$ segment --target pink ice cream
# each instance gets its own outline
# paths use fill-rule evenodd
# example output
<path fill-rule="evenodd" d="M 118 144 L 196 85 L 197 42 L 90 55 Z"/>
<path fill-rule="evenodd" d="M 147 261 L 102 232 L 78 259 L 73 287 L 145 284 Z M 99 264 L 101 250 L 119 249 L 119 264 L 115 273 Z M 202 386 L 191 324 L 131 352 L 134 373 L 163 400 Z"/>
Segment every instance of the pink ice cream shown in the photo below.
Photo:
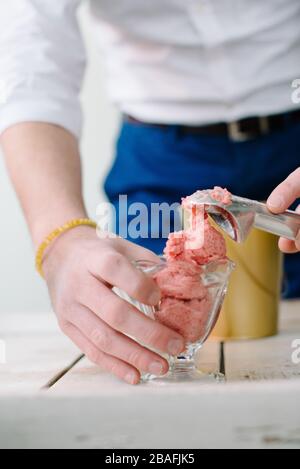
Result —
<path fill-rule="evenodd" d="M 191 227 L 186 230 L 170 234 L 164 252 L 167 262 L 167 266 L 155 275 L 155 279 L 162 292 L 162 300 L 159 308 L 155 315 L 158 321 L 181 334 L 188 344 L 195 342 L 205 335 L 207 322 L 212 305 L 212 300 L 208 289 L 203 283 L 201 277 L 203 266 L 213 261 L 226 259 L 226 245 L 223 236 L 211 225 L 207 216 L 201 208 L 189 206 L 187 199 L 183 199 L 183 205 L 191 214 Z M 230 194 L 227 190 L 223 195 L 226 201 L 230 201 Z M 220 196 L 219 187 L 216 196 Z"/>
<path fill-rule="evenodd" d="M 218 186 L 215 186 L 213 190 L 210 191 L 210 195 L 215 201 L 219 202 L 224 205 L 230 205 L 232 202 L 232 195 L 226 188 L 222 188 Z"/>

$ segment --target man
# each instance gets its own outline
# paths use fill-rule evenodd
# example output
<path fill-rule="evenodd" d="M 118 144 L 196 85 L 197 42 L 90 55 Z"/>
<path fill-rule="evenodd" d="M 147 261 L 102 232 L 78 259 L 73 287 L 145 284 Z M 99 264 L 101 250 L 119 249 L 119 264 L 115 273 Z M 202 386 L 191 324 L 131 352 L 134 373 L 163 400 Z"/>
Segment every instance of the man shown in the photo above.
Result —
<path fill-rule="evenodd" d="M 129 203 L 174 202 L 197 189 L 217 185 L 226 186 L 235 194 L 261 200 L 266 199 L 273 189 L 286 178 L 270 197 L 269 208 L 277 213 L 284 210 L 300 196 L 299 106 L 291 101 L 291 82 L 300 76 L 300 4 L 298 0 L 246 1 L 220 0 L 91 0 L 90 7 L 97 36 L 106 53 L 111 93 L 124 115 L 124 122 L 119 141 L 116 158 L 105 185 L 107 195 L 119 210 L 119 194 L 127 194 Z M 81 175 L 78 145 L 81 123 L 78 95 L 84 70 L 84 52 L 76 19 L 76 10 L 80 0 L 11 0 L 1 12 L 0 61 L 0 78 L 7 88 L 6 101 L 0 109 L 0 133 L 8 170 L 22 205 L 35 246 L 39 247 L 47 235 L 70 220 L 87 218 L 81 191 Z M 44 274 L 61 328 L 91 360 L 132 384 L 139 382 L 139 370 L 159 374 L 167 371 L 167 362 L 147 347 L 176 354 L 184 348 L 182 336 L 148 319 L 112 293 L 110 286 L 115 285 L 142 302 L 155 306 L 159 299 L 159 292 L 153 282 L 132 266 L 132 259 L 156 259 L 154 252 L 160 253 L 165 240 L 160 238 L 138 239 L 135 244 L 123 239 L 98 239 L 88 226 L 80 226 L 57 238 L 49 247 L 43 259 Z M 290 257 L 286 269 L 289 297 L 300 295 L 299 254 Z M 282 240 L 279 245 L 286 251 L 299 250 L 299 239 L 295 244 Z M 134 337 L 146 346 L 139 345 L 127 336 Z"/>

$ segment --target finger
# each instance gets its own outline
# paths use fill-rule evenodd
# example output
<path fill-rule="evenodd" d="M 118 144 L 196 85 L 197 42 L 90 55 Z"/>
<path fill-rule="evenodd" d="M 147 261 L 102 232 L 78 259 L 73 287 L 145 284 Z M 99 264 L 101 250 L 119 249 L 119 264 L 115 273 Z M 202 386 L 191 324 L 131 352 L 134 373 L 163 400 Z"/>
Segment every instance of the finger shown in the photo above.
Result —
<path fill-rule="evenodd" d="M 122 254 L 114 250 L 109 250 L 94 258 L 91 272 L 94 276 L 106 282 L 123 290 L 135 299 L 143 303 L 151 305 L 157 305 L 160 300 L 160 291 L 154 280 L 139 270 Z"/>
<path fill-rule="evenodd" d="M 283 238 L 280 238 L 279 241 L 278 246 L 279 244 L 279 249 L 283 252 L 289 254 L 296 253 L 298 250 L 294 241 Z"/>
<path fill-rule="evenodd" d="M 300 251 L 300 230 L 299 228 L 298 234 L 296 238 L 295 245 L 296 243 L 297 250 Z M 300 214 L 300 205 L 298 205 L 297 209 L 296 207 L 296 212 Z"/>
<path fill-rule="evenodd" d="M 133 340 L 114 330 L 88 309 L 83 307 L 72 313 L 72 323 L 100 350 L 125 362 L 130 364 L 140 371 L 156 375 L 163 375 L 167 373 L 168 369 L 168 362 L 160 356 L 133 341 Z"/>
<path fill-rule="evenodd" d="M 101 351 L 84 336 L 77 327 L 70 323 L 69 323 L 62 327 L 63 331 L 79 348 L 87 357 L 92 362 L 98 365 L 104 370 L 114 374 L 114 375 L 130 384 L 138 384 L 140 380 L 140 373 L 133 367 L 119 359 L 108 355 Z"/>
<path fill-rule="evenodd" d="M 298 252 L 300 249 L 300 231 L 299 231 L 295 241 L 289 240 L 284 238 L 280 238 L 279 241 L 279 248 L 282 252 L 287 253 L 289 254 Z M 297 213 L 300 213 L 300 205 L 299 205 L 296 210 Z"/>
<path fill-rule="evenodd" d="M 155 253 L 148 249 L 138 245 L 125 239 L 115 235 L 111 240 L 108 234 L 106 239 L 110 239 L 111 243 L 110 244 L 113 249 L 116 249 L 116 245 L 118 250 L 119 251 L 131 259 L 129 260 L 146 260 L 152 262 L 159 262 L 160 258 Z M 105 237 L 105 233 L 101 232 L 100 235 L 101 238 Z M 116 237 L 117 239 L 117 245 L 116 242 Z"/>
<path fill-rule="evenodd" d="M 131 242 L 125 240 L 121 240 L 123 241 L 122 249 L 124 253 L 125 254 L 132 260 L 144 260 L 152 262 L 159 263 L 160 262 L 160 258 L 154 253 L 150 250 Z"/>
<path fill-rule="evenodd" d="M 174 355 L 178 354 L 184 350 L 185 345 L 183 337 L 174 331 L 147 316 L 126 301 L 122 299 L 91 275 L 89 285 L 83 285 L 78 294 L 77 300 L 96 314 L 100 318 L 114 329 L 132 337 L 149 347 Z"/>
<path fill-rule="evenodd" d="M 300 196 L 300 167 L 292 173 L 272 192 L 267 201 L 267 205 L 270 210 L 275 213 L 280 213 L 288 209 L 291 204 Z"/>

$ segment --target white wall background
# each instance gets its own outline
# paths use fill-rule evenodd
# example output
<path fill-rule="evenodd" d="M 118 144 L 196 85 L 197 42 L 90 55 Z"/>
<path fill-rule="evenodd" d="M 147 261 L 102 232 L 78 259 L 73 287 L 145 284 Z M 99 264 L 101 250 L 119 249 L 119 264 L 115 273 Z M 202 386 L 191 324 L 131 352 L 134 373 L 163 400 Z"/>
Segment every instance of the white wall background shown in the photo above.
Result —
<path fill-rule="evenodd" d="M 3 158 L 0 152 L 0 274 L 0 314 L 15 312 L 40 312 L 50 310 L 50 305 L 45 286 L 34 270 L 34 253 L 24 219 L 5 169 Z M 99 52 L 95 47 L 93 40 L 93 36 L 89 27 L 89 19 L 85 5 L 80 9 L 79 16 L 86 45 L 89 63 L 82 92 L 82 101 L 85 119 L 85 126 L 81 144 L 84 176 L 84 191 L 86 203 L 91 217 L 95 216 L 96 205 L 105 198 L 101 188 L 103 179 L 110 165 L 114 150 L 114 139 L 118 126 L 118 113 L 109 102 L 106 94 L 105 83 L 105 73 Z M 3 2 L 0 9 L 5 8 L 5 2 Z"/>

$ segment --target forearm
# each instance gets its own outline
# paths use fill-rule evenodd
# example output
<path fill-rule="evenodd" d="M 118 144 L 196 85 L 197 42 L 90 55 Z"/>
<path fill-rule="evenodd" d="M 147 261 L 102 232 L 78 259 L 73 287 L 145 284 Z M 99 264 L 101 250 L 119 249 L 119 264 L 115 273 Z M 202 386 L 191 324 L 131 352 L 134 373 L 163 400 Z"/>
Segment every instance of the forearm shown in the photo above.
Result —
<path fill-rule="evenodd" d="M 54 125 L 41 123 L 23 123 L 11 127 L 2 134 L 0 142 L 4 152 L 7 168 L 25 215 L 35 247 L 39 244 L 49 232 L 70 219 L 86 216 L 82 195 L 81 166 L 77 140 L 67 131 L 60 127 Z"/>

